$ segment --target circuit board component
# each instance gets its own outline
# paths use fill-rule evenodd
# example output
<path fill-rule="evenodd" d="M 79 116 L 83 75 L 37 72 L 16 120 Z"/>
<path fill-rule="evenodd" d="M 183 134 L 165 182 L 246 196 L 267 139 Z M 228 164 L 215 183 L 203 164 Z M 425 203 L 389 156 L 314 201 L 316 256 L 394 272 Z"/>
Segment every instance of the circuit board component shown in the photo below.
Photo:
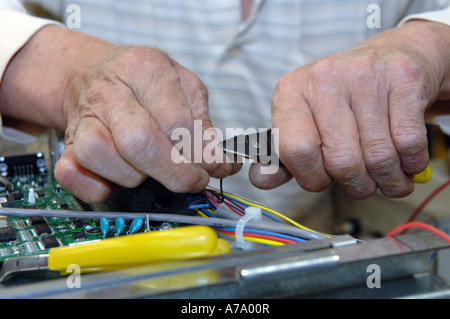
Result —
<path fill-rule="evenodd" d="M 125 221 L 118 213 L 117 220 L 107 220 L 102 223 L 99 219 L 83 218 L 64 218 L 36 216 L 17 217 L 13 216 L 0 216 L 0 262 L 11 257 L 19 257 L 46 253 L 50 248 L 67 246 L 95 241 L 110 237 L 125 236 L 136 232 L 157 230 L 161 227 L 168 228 L 178 227 L 174 224 L 163 223 L 142 226 L 146 222 L 138 218 L 134 221 Z M 67 192 L 56 182 L 52 174 L 45 169 L 45 160 L 42 153 L 10 157 L 0 157 L 0 206 L 4 207 L 21 209 L 64 210 L 71 210 L 79 212 L 103 211 L 118 212 L 116 205 L 111 201 L 98 204 L 89 204 Z M 141 201 L 137 203 L 129 203 L 130 207 L 134 206 L 140 209 L 151 200 L 154 208 L 162 208 L 167 203 L 156 203 L 155 195 L 150 195 L 148 190 L 129 190 L 124 192 L 123 199 L 119 196 L 115 198 L 116 202 L 126 203 L 126 201 L 135 199 Z M 145 194 L 142 196 L 130 196 L 130 194 Z M 163 193 L 166 201 L 167 193 Z M 158 196 L 162 196 L 160 191 Z"/>

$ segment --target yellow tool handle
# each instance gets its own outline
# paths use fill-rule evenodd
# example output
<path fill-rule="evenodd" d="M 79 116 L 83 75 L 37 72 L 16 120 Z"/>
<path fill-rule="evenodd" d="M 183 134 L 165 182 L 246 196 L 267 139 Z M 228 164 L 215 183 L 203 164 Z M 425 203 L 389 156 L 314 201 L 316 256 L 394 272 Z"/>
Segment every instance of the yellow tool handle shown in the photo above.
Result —
<path fill-rule="evenodd" d="M 412 181 L 415 183 L 424 184 L 422 183 L 427 183 L 431 178 L 432 172 L 432 168 L 431 170 L 430 166 L 426 166 L 428 167 L 422 172 L 412 176 Z"/>
<path fill-rule="evenodd" d="M 222 241 L 219 241 L 214 230 L 206 226 L 187 226 L 169 230 L 140 233 L 131 235 L 105 239 L 101 241 L 78 245 L 50 249 L 48 255 L 48 265 L 49 269 L 62 272 L 66 271 L 68 266 L 72 264 L 76 264 L 82 269 L 107 268 L 118 268 L 136 264 L 147 264 L 157 262 L 183 260 L 210 256 L 229 252 Z"/>

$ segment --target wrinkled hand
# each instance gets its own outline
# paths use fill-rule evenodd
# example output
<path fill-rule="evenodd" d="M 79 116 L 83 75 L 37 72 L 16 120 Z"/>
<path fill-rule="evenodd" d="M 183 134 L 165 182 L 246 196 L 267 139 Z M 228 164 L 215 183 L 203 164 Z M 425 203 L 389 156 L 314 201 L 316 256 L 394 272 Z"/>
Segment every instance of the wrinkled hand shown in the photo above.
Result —
<path fill-rule="evenodd" d="M 141 47 L 113 47 L 104 57 L 93 65 L 84 65 L 74 69 L 64 101 L 63 108 L 66 125 L 66 138 L 65 151 L 55 167 L 55 177 L 64 188 L 89 202 L 97 202 L 107 199 L 113 191 L 115 184 L 127 187 L 135 187 L 150 175 L 172 191 L 181 192 L 200 192 L 208 183 L 210 176 L 221 178 L 233 173 L 231 164 L 211 163 L 183 163 L 177 164 L 171 160 L 172 143 L 171 132 L 177 128 L 186 128 L 193 132 L 194 120 L 202 120 L 204 130 L 212 127 L 208 114 L 208 104 L 207 91 L 202 82 L 192 73 L 171 59 L 163 52 L 157 49 Z"/>
<path fill-rule="evenodd" d="M 279 82 L 274 93 L 272 107 L 273 127 L 279 128 L 279 157 L 286 167 L 279 170 L 277 174 L 264 176 L 258 173 L 258 164 L 251 167 L 250 178 L 255 185 L 262 188 L 276 187 L 294 177 L 300 186 L 309 191 L 323 191 L 336 181 L 351 198 L 360 199 L 372 196 L 378 187 L 387 197 L 402 197 L 412 193 L 414 186 L 407 174 L 417 174 L 426 168 L 428 162 L 427 141 L 424 114 L 426 110 L 448 87 L 448 50 L 438 51 L 445 48 L 443 37 L 428 47 L 424 39 L 436 39 L 437 34 L 431 36 L 435 30 L 419 29 L 425 22 L 410 22 L 399 28 L 382 33 L 349 50 L 340 52 L 300 68 L 284 76 Z M 444 30 L 448 33 L 448 26 L 441 25 Z"/>

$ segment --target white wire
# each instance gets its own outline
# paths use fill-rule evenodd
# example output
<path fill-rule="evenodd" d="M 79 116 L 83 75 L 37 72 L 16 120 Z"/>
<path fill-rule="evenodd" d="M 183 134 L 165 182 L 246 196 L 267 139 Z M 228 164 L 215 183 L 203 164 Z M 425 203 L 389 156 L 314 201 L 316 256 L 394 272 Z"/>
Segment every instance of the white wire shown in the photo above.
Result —
<path fill-rule="evenodd" d="M 100 219 L 103 217 L 110 219 L 115 219 L 120 216 L 128 220 L 132 220 L 138 217 L 147 219 L 151 221 L 166 222 L 170 222 L 195 225 L 204 225 L 212 227 L 227 228 L 236 227 L 238 221 L 224 218 L 209 218 L 193 216 L 173 214 L 144 213 L 126 212 L 98 212 L 84 211 L 62 210 L 52 210 L 30 209 L 10 208 L 0 207 L 0 215 L 23 217 L 35 216 L 63 218 L 77 218 Z M 281 233 L 307 239 L 320 239 L 327 238 L 326 236 L 289 225 L 266 221 L 251 221 L 247 223 L 249 229 L 256 229 L 274 232 Z"/>

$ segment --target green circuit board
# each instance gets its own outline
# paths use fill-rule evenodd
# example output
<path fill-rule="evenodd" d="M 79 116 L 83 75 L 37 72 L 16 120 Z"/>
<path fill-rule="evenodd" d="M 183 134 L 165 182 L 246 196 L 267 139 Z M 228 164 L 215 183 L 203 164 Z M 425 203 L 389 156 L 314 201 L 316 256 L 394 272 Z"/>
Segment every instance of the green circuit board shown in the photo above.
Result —
<path fill-rule="evenodd" d="M 7 258 L 44 254 L 51 248 L 79 244 L 100 240 L 104 238 L 98 219 L 84 218 L 69 218 L 34 216 L 16 217 L 0 215 L 0 263 Z M 120 215 L 115 205 L 110 201 L 98 204 L 87 204 L 62 188 L 55 180 L 52 174 L 38 173 L 30 169 L 27 173 L 18 172 L 8 179 L 8 185 L 0 184 L 0 204 L 4 207 L 14 208 L 23 210 L 30 209 L 56 210 L 91 211 L 100 211 L 116 212 Z M 146 225 L 139 231 L 170 229 L 178 226 L 172 223 L 160 223 L 156 225 Z M 105 238 L 117 236 L 114 220 L 111 220 Z M 126 221 L 120 235 L 127 235 L 131 221 Z"/>

